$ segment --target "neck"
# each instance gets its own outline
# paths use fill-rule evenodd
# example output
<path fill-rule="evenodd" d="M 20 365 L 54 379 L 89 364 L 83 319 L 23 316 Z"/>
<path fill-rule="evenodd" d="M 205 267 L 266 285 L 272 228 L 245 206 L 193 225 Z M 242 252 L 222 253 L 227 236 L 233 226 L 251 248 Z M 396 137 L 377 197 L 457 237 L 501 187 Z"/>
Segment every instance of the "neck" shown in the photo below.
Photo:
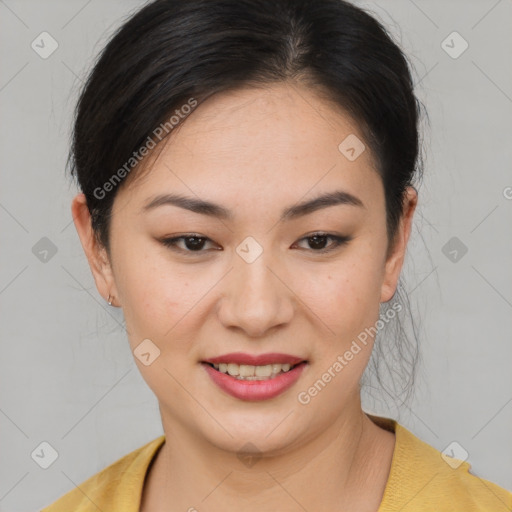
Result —
<path fill-rule="evenodd" d="M 162 415 L 166 441 L 158 453 L 148 473 L 143 496 L 143 512 L 201 509 L 205 507 L 212 512 L 239 509 L 242 505 L 245 512 L 278 509 L 284 512 L 302 510 L 377 510 L 387 481 L 394 445 L 394 436 L 375 425 L 362 410 L 358 400 L 354 407 L 338 418 L 325 430 L 277 452 L 258 454 L 252 459 L 244 459 L 245 465 L 236 453 L 221 449 L 196 436 L 180 423 Z"/>

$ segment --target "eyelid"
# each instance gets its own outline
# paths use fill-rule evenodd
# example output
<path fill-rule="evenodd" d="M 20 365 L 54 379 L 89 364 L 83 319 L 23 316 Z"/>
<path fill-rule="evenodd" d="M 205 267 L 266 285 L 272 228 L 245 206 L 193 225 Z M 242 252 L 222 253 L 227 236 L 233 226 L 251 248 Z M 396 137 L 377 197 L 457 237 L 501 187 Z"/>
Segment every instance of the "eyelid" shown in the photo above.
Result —
<path fill-rule="evenodd" d="M 351 236 L 338 235 L 330 232 L 316 231 L 318 232 L 313 232 L 305 236 L 298 240 L 298 242 L 317 236 L 329 238 L 334 241 L 331 246 L 325 249 L 316 250 L 310 249 L 305 249 L 305 250 L 314 254 L 325 254 L 335 250 L 351 241 L 354 238 Z"/>
<path fill-rule="evenodd" d="M 191 256 L 198 255 L 202 253 L 208 253 L 209 251 L 202 250 L 196 251 L 187 250 L 176 246 L 177 242 L 187 238 L 196 238 L 206 240 L 204 241 L 214 243 L 209 237 L 204 236 L 197 233 L 186 233 L 181 235 L 170 237 L 165 237 L 159 240 L 164 246 L 174 251 L 187 256 Z"/>
<path fill-rule="evenodd" d="M 321 231 L 316 231 L 302 237 L 295 242 L 294 245 L 298 242 L 317 236 L 324 237 L 331 239 L 334 242 L 326 249 L 321 249 L 317 250 L 311 249 L 303 249 L 314 254 L 325 254 L 335 250 L 351 241 L 354 237 L 350 236 L 338 235 L 333 233 Z M 196 238 L 204 240 L 207 242 L 215 243 L 210 238 L 197 233 L 186 233 L 181 235 L 170 237 L 165 237 L 159 240 L 166 247 L 176 252 L 189 256 L 199 255 L 202 253 L 208 253 L 211 251 L 201 250 L 195 251 L 183 249 L 176 246 L 177 242 L 187 238 Z"/>

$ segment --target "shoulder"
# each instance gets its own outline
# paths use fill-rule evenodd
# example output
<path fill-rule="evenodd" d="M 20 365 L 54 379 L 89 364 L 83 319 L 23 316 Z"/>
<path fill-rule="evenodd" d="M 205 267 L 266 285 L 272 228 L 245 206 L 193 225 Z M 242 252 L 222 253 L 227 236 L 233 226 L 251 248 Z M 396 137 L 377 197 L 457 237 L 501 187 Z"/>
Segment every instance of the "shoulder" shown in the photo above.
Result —
<path fill-rule="evenodd" d="M 387 484 L 379 512 L 390 512 L 394 511 L 409 512 L 425 512 L 434 510 L 438 512 L 510 512 L 512 508 L 512 493 L 505 489 L 471 472 L 471 465 L 466 461 L 447 456 L 417 437 L 404 427 L 392 420 L 387 420 L 393 424 L 396 438 L 393 458 Z"/>
<path fill-rule="evenodd" d="M 85 512 L 101 510 L 122 510 L 128 512 L 138 512 L 138 506 L 142 493 L 142 489 L 147 469 L 157 450 L 165 441 L 166 436 L 162 435 L 119 459 L 80 484 L 53 503 L 40 511 L 45 512 Z"/>

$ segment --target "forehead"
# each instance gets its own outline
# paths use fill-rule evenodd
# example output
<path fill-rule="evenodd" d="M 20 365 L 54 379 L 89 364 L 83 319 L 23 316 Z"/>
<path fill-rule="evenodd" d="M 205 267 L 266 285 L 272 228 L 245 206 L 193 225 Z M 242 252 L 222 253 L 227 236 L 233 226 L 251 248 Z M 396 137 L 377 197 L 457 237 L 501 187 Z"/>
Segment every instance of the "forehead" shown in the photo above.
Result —
<path fill-rule="evenodd" d="M 369 148 L 365 148 L 356 159 L 350 160 L 340 146 L 346 140 L 363 142 L 363 136 L 355 122 L 339 108 L 308 89 L 290 83 L 280 83 L 258 88 L 246 88 L 214 95 L 196 108 L 166 140 L 156 159 L 149 159 L 141 180 L 136 179 L 133 186 L 129 184 L 130 200 L 140 206 L 148 196 L 166 191 L 177 191 L 204 198 L 215 197 L 217 202 L 233 203 L 254 202 L 270 207 L 276 201 L 280 203 L 298 201 L 309 193 L 314 195 L 335 188 L 342 188 L 360 197 L 373 197 L 380 181 L 375 171 Z"/>

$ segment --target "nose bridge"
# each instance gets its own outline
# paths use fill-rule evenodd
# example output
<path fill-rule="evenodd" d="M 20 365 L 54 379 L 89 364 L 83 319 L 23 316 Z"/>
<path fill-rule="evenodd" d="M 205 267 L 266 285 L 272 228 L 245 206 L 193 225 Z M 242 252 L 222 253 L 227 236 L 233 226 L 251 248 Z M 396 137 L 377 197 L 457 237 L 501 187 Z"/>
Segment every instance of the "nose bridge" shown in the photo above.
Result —
<path fill-rule="evenodd" d="M 289 294 L 291 293 L 278 277 L 280 272 L 276 259 L 272 257 L 270 249 L 265 249 L 255 240 L 249 237 L 237 247 L 233 262 L 233 268 L 229 275 L 230 284 L 227 291 L 224 295 L 219 314 L 221 321 L 227 326 L 238 326 L 252 336 L 258 336 L 275 326 L 289 321 L 293 313 L 293 309 Z"/>

